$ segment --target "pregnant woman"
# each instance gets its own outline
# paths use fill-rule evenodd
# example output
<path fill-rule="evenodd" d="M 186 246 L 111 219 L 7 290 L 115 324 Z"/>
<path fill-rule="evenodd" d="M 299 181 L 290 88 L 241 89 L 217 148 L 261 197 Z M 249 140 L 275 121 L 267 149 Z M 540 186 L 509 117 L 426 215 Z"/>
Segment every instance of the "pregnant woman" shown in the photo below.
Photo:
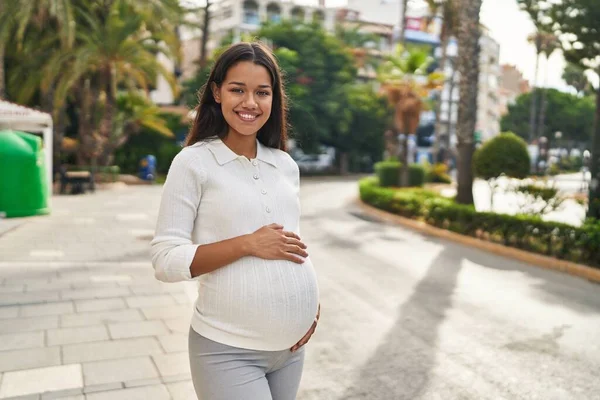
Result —
<path fill-rule="evenodd" d="M 304 363 L 304 347 L 316 328 L 320 312 L 316 274 L 299 233 L 300 206 L 298 166 L 286 152 L 286 100 L 279 67 L 269 48 L 257 43 L 239 43 L 232 46 L 219 57 L 200 96 L 193 125 L 188 136 L 186 146 L 173 160 L 164 186 L 155 236 L 152 242 L 152 260 L 157 279 L 166 282 L 198 280 L 198 294 L 189 334 L 189 355 L 193 382 L 198 398 L 202 400 L 292 400 L 296 398 Z"/>

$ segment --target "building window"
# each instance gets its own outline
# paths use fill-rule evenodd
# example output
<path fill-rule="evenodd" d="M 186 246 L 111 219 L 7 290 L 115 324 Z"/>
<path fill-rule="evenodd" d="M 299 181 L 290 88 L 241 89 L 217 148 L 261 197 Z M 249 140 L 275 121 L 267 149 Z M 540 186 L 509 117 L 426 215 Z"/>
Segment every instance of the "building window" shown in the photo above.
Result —
<path fill-rule="evenodd" d="M 267 6 L 267 19 L 268 21 L 273 23 L 277 23 L 281 22 L 282 17 L 281 16 L 281 11 L 280 6 L 274 3 L 272 3 Z"/>
<path fill-rule="evenodd" d="M 297 22 L 304 22 L 305 18 L 305 14 L 304 9 L 303 9 L 299 7 L 294 7 L 291 11 L 291 17 L 292 21 Z"/>
<path fill-rule="evenodd" d="M 226 20 L 227 19 L 231 18 L 233 15 L 233 9 L 231 5 L 226 5 L 228 6 L 224 6 L 222 10 L 222 19 Z"/>
<path fill-rule="evenodd" d="M 260 25 L 259 8 L 258 4 L 252 0 L 246 0 L 243 4 L 243 23 L 250 25 Z"/>

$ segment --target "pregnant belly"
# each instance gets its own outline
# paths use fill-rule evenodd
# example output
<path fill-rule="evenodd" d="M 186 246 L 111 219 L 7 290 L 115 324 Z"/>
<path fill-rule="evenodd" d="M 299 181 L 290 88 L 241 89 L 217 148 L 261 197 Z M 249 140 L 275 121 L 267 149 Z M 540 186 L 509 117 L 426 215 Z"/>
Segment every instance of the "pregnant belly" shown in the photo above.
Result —
<path fill-rule="evenodd" d="M 237 336 L 241 343 L 249 343 L 248 347 L 264 350 L 279 350 L 291 347 L 308 331 L 316 315 L 319 295 L 316 275 L 311 261 L 308 257 L 303 265 L 285 261 L 254 259 L 250 262 L 236 263 L 203 277 L 200 282 L 197 310 L 200 318 L 234 342 Z M 235 346 L 237 343 L 224 343 Z"/>

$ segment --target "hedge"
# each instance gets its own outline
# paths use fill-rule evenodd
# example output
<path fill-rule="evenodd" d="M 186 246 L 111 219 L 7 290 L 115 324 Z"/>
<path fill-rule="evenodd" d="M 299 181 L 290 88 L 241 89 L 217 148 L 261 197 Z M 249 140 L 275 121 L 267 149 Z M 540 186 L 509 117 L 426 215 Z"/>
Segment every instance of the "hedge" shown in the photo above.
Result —
<path fill-rule="evenodd" d="M 396 187 L 400 186 L 400 181 L 399 183 L 401 163 L 397 161 L 383 161 L 375 164 L 375 171 L 383 187 Z M 419 187 L 423 186 L 425 182 L 426 172 L 425 168 L 421 165 L 417 164 L 411 164 L 409 167 L 409 187 Z"/>
<path fill-rule="evenodd" d="M 405 217 L 419 219 L 431 225 L 458 233 L 536 253 L 600 268 L 600 222 L 588 223 L 581 227 L 576 227 L 566 224 L 543 220 L 537 217 L 518 215 L 497 214 L 490 212 L 478 212 L 471 206 L 457 204 L 452 200 L 441 196 L 433 192 L 421 189 L 411 189 L 395 190 L 381 187 L 377 178 L 365 178 L 358 183 L 362 201 L 373 206 Z"/>

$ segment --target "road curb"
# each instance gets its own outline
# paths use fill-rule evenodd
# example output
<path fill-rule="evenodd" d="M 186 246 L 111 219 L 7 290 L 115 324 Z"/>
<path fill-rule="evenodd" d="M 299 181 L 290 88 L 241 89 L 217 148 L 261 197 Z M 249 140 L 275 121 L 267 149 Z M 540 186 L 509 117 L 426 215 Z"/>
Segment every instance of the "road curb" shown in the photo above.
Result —
<path fill-rule="evenodd" d="M 367 204 L 357 199 L 356 204 L 364 213 L 368 214 L 372 217 L 403 226 L 420 232 L 424 234 L 452 241 L 463 245 L 472 247 L 502 256 L 510 258 L 547 269 L 559 271 L 595 282 L 600 283 L 600 269 L 594 268 L 568 261 L 557 259 L 543 255 L 533 253 L 467 236 L 429 225 L 424 222 L 410 219 L 381 210 Z"/>

